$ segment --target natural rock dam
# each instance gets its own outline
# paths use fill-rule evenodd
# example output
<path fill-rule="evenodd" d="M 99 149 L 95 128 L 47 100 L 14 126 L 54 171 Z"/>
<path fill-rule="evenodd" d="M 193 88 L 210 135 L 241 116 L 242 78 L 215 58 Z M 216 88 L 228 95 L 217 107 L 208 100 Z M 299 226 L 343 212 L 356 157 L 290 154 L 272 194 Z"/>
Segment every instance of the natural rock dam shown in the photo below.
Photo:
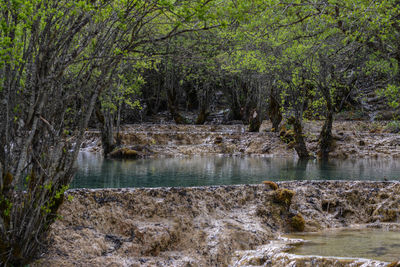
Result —
<path fill-rule="evenodd" d="M 94 190 L 85 189 L 71 190 L 66 194 L 73 200 L 66 200 L 61 208 L 61 218 L 53 225 L 49 239 L 48 251 L 36 262 L 34 266 L 245 266 L 281 266 L 298 263 L 301 267 L 316 261 L 320 266 L 384 266 L 388 263 L 356 259 L 321 258 L 296 256 L 285 253 L 285 246 L 291 242 L 281 239 L 281 234 L 303 230 L 307 232 L 332 228 L 349 227 L 359 223 L 373 228 L 384 226 L 399 232 L 398 222 L 400 209 L 400 182 L 293 181 L 278 183 L 278 190 L 273 183 L 255 185 L 218 186 L 183 188 L 114 189 Z"/>
<path fill-rule="evenodd" d="M 125 125 L 122 129 L 120 134 L 123 147 L 129 147 L 138 152 L 139 155 L 147 157 L 161 157 L 166 156 L 171 157 L 197 155 L 211 155 L 220 154 L 241 156 L 245 155 L 279 157 L 292 157 L 296 154 L 290 142 L 290 131 L 283 131 L 279 133 L 271 132 L 271 122 L 264 121 L 258 133 L 247 132 L 246 125 L 184 125 L 162 124 L 145 124 Z M 347 159 L 370 158 L 400 158 L 400 135 L 386 132 L 379 128 L 375 128 L 367 122 L 337 121 L 333 123 L 333 133 L 334 145 L 330 154 L 330 158 Z M 322 125 L 321 121 L 304 122 L 304 137 L 310 153 L 317 155 L 319 147 L 319 137 Z M 96 152 L 101 152 L 100 132 L 96 131 L 87 131 L 86 140 L 83 146 L 83 151 Z"/>

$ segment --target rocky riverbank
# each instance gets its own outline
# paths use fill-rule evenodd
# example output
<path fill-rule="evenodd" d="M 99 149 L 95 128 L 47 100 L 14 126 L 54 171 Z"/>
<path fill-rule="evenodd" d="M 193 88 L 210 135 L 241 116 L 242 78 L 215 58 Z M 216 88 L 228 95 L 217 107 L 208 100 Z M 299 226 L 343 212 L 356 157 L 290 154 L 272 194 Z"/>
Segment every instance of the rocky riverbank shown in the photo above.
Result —
<path fill-rule="evenodd" d="M 121 136 L 123 146 L 132 149 L 135 155 L 149 157 L 173 156 L 208 155 L 219 154 L 241 156 L 245 155 L 291 157 L 297 155 L 283 133 L 271 132 L 271 124 L 265 120 L 259 132 L 255 133 L 248 132 L 246 125 L 186 125 L 164 124 L 149 124 L 127 125 L 122 128 Z M 330 157 L 343 159 L 350 158 L 400 158 L 400 135 L 386 132 L 384 122 L 374 123 L 355 121 L 336 121 L 333 126 L 334 145 Z M 316 156 L 318 152 L 318 138 L 323 122 L 304 122 L 304 134 L 309 151 Z M 101 152 L 100 133 L 95 131 L 87 131 L 86 140 L 83 146 L 83 150 L 93 152 Z"/>
<path fill-rule="evenodd" d="M 329 228 L 348 227 L 358 224 L 368 225 L 378 227 L 386 224 L 399 231 L 400 197 L 400 182 L 390 182 L 291 181 L 278 183 L 278 189 L 272 184 L 183 188 L 115 189 L 93 190 L 71 190 L 66 193 L 74 199 L 65 201 L 61 208 L 61 218 L 52 226 L 48 251 L 36 262 L 34 266 L 280 266 L 297 263 L 301 266 L 310 266 L 311 262 L 317 262 L 322 266 L 349 266 L 350 262 L 357 266 L 385 266 L 385 263 L 362 260 L 295 256 L 284 252 L 290 242 L 280 239 L 281 234 L 302 230 L 307 231 L 317 231 Z"/>

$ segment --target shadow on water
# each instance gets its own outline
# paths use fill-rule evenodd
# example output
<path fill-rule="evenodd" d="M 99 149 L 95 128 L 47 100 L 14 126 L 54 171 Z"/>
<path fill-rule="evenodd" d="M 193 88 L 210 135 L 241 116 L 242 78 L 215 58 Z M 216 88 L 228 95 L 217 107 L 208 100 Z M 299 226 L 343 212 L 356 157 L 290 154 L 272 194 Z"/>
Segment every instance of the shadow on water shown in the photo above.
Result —
<path fill-rule="evenodd" d="M 72 184 L 73 188 L 95 188 L 146 187 L 177 186 L 193 186 L 233 184 L 256 184 L 266 180 L 278 181 L 293 180 L 381 180 L 385 178 L 389 180 L 400 180 L 400 161 L 390 160 L 353 160 L 320 162 L 316 160 L 301 161 L 293 159 L 279 158 L 233 157 L 212 156 L 206 157 L 178 158 L 145 159 L 132 161 L 128 160 L 107 160 L 98 155 L 87 153 L 80 153 L 78 160 L 78 171 Z"/>

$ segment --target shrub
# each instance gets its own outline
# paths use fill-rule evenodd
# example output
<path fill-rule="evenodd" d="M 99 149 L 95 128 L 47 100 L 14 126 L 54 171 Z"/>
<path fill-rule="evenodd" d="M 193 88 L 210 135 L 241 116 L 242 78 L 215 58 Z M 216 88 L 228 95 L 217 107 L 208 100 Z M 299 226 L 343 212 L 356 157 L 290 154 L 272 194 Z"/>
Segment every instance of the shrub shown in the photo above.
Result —
<path fill-rule="evenodd" d="M 385 130 L 391 133 L 400 133 L 400 121 L 397 120 L 389 122 L 385 127 Z"/>

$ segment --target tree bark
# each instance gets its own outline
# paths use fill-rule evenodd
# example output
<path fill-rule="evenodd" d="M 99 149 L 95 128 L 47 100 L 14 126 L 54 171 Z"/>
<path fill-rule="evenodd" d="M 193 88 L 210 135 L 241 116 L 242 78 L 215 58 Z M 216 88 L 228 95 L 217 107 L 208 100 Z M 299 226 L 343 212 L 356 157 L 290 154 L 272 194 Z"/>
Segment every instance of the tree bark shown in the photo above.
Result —
<path fill-rule="evenodd" d="M 326 160 L 329 158 L 329 154 L 332 148 L 332 140 L 333 142 L 332 134 L 333 114 L 333 107 L 329 97 L 329 100 L 327 100 L 327 114 L 326 119 L 322 128 L 320 135 L 320 148 L 319 155 L 321 159 Z"/>
<path fill-rule="evenodd" d="M 177 110 L 176 103 L 175 105 L 176 99 L 176 93 L 174 89 L 170 89 L 172 90 L 168 90 L 167 95 L 168 93 L 168 108 L 176 124 L 186 124 L 186 122 L 185 118 L 181 115 L 179 113 Z"/>
<path fill-rule="evenodd" d="M 272 92 L 271 91 L 270 98 L 270 104 L 268 110 L 268 116 L 269 116 L 272 123 L 272 127 L 275 133 L 279 131 L 279 126 L 282 120 L 282 115 L 280 110 L 280 106 L 278 102 L 275 97 L 274 97 Z"/>
<path fill-rule="evenodd" d="M 261 124 L 261 121 L 260 116 L 256 109 L 254 109 L 251 116 L 250 115 L 249 124 L 249 132 L 258 132 L 260 128 Z"/>
<path fill-rule="evenodd" d="M 201 108 L 196 120 L 195 124 L 200 125 L 204 124 L 209 114 L 210 113 L 206 111 L 206 108 L 202 107 L 204 108 Z"/>
<path fill-rule="evenodd" d="M 302 131 L 302 126 L 301 121 L 298 119 L 300 118 L 292 117 L 288 119 L 289 124 L 293 125 L 295 146 L 294 147 L 300 159 L 309 159 L 310 157 L 304 138 Z"/>
<path fill-rule="evenodd" d="M 104 157 L 107 157 L 109 153 L 113 151 L 114 150 L 116 146 L 116 142 L 114 137 L 113 122 L 112 117 L 109 111 L 102 111 L 101 109 L 101 105 L 99 102 L 96 106 L 96 108 L 95 112 L 99 123 L 100 133 L 101 131 L 101 137 L 103 152 Z"/>

